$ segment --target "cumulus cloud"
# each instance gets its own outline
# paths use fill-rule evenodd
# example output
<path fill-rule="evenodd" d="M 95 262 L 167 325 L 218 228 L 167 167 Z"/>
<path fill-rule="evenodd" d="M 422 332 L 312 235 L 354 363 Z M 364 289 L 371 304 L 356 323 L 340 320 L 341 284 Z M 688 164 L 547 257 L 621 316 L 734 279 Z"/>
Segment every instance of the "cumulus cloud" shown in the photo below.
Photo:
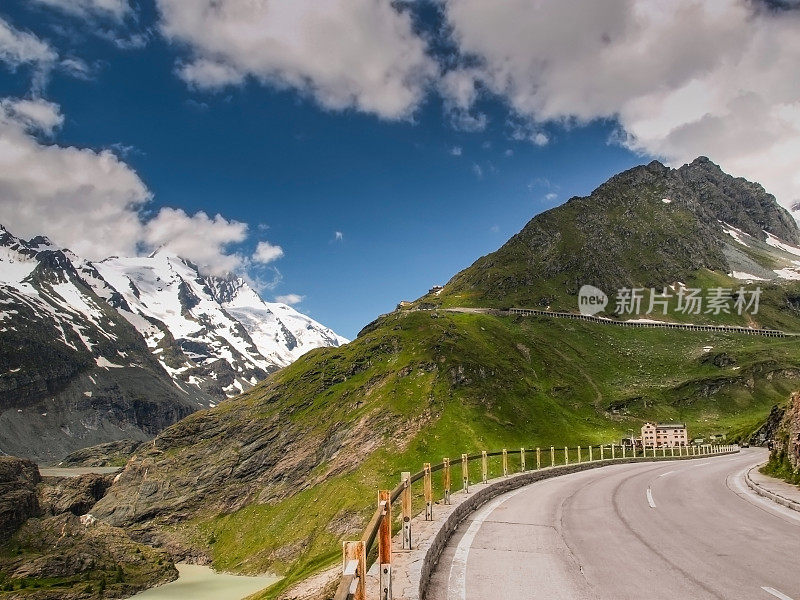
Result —
<path fill-rule="evenodd" d="M 244 259 L 238 254 L 229 254 L 227 250 L 229 245 L 241 242 L 247 238 L 248 225 L 244 223 L 227 219 L 218 214 L 212 218 L 202 211 L 189 216 L 184 210 L 165 207 L 142 226 L 140 245 L 147 250 L 164 248 L 199 265 L 204 271 L 216 274 L 222 274 L 235 271 L 243 265 Z"/>
<path fill-rule="evenodd" d="M 284 251 L 280 246 L 274 245 L 267 241 L 262 241 L 257 244 L 255 251 L 252 256 L 252 260 L 257 263 L 266 264 L 278 259 L 284 255 Z"/>
<path fill-rule="evenodd" d="M 303 302 L 304 296 L 292 293 L 289 294 L 276 296 L 275 299 L 276 302 L 283 303 L 289 305 L 295 305 Z"/>
<path fill-rule="evenodd" d="M 28 238 L 41 234 L 89 259 L 101 259 L 113 254 L 130 255 L 165 247 L 198 264 L 208 272 L 219 273 L 236 269 L 243 264 L 243 257 L 226 252 L 227 245 L 243 241 L 247 230 L 246 224 L 228 220 L 218 215 L 212 218 L 203 213 L 188 216 L 183 210 L 163 208 L 150 219 L 142 219 L 141 212 L 151 200 L 151 193 L 137 173 L 110 151 L 47 144 L 38 139 L 37 134 L 53 132 L 63 120 L 59 106 L 41 99 L 27 100 L 5 98 L 0 101 L 0 221 L 17 235 Z"/>
<path fill-rule="evenodd" d="M 339 231 L 335 231 L 334 234 L 334 241 L 337 241 L 342 242 L 343 240 L 343 232 Z"/>
<path fill-rule="evenodd" d="M 179 68 L 179 75 L 192 85 L 208 89 L 239 83 L 249 77 L 280 89 L 295 89 L 312 97 L 323 107 L 336 110 L 353 108 L 389 119 L 408 118 L 423 99 L 429 82 L 436 73 L 435 61 L 428 56 L 425 41 L 414 32 L 411 15 L 393 3 L 382 0 L 294 0 L 290 2 L 275 2 L 244 0 L 157 0 L 161 30 L 166 37 L 189 48 L 190 57 Z"/>
<path fill-rule="evenodd" d="M 132 10 L 127 0 L 34 0 L 36 3 L 50 7 L 72 15 L 84 18 L 89 17 L 96 17 L 109 18 L 120 21 L 124 19 Z"/>
<path fill-rule="evenodd" d="M 454 156 L 461 156 L 462 154 L 462 148 L 459 146 L 455 146 L 450 149 L 450 154 Z"/>
<path fill-rule="evenodd" d="M 454 42 L 471 67 L 455 69 L 444 89 L 454 107 L 468 111 L 474 104 L 478 87 L 503 98 L 518 117 L 527 120 L 532 129 L 548 121 L 579 125 L 600 118 L 617 118 L 622 131 L 618 139 L 634 150 L 659 156 L 676 166 L 704 153 L 735 174 L 760 181 L 786 204 L 800 197 L 800 170 L 796 161 L 800 151 L 800 78 L 796 77 L 796 66 L 800 61 L 800 12 L 768 10 L 764 4 L 742 0 L 701 1 L 613 0 L 606 2 L 552 2 L 461 0 L 445 0 L 445 15 Z"/>

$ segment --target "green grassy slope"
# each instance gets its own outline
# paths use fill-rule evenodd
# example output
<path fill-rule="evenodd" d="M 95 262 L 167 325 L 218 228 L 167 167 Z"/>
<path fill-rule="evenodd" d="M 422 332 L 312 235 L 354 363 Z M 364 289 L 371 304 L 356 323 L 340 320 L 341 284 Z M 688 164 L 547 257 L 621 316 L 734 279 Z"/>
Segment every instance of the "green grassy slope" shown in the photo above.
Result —
<path fill-rule="evenodd" d="M 611 442 L 640 427 L 644 419 L 688 421 L 691 436 L 753 429 L 800 381 L 800 346 L 795 340 L 643 329 L 632 330 L 549 318 L 518 318 L 426 312 L 396 312 L 380 320 L 372 329 L 344 348 L 315 350 L 239 398 L 191 416 L 164 432 L 151 448 L 138 452 L 120 481 L 94 511 L 101 516 L 130 510 L 127 524 L 135 529 L 158 527 L 163 534 L 211 554 L 216 568 L 247 572 L 274 571 L 287 577 L 264 597 L 274 596 L 279 589 L 338 559 L 341 540 L 355 537 L 371 512 L 376 489 L 393 487 L 401 470 L 417 471 L 423 463 L 476 450 Z M 263 470 L 249 478 L 235 478 L 240 465 L 258 460 Z M 256 442 L 265 448 L 253 454 Z"/>

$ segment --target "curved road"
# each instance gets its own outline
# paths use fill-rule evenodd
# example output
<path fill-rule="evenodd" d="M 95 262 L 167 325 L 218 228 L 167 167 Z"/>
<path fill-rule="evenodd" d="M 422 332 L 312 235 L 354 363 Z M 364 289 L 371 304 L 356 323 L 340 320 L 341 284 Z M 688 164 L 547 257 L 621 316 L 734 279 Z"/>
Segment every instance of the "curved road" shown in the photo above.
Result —
<path fill-rule="evenodd" d="M 545 600 L 704 600 L 761 599 L 800 600 L 800 514 L 753 494 L 742 481 L 744 470 L 766 460 L 766 451 L 751 448 L 738 455 L 670 462 L 622 464 L 544 480 L 501 496 L 480 509 L 459 527 L 442 556 L 432 578 L 426 600 L 540 599 Z"/>

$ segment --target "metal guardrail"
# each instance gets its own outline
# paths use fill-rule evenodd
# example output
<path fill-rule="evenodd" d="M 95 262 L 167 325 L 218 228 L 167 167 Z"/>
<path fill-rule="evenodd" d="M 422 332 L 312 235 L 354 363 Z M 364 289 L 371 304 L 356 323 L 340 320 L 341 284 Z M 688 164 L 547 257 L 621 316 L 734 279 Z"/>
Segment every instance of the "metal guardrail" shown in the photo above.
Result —
<path fill-rule="evenodd" d="M 525 316 L 545 316 L 578 320 L 625 327 L 644 328 L 661 328 L 697 331 L 739 333 L 749 335 L 757 335 L 769 337 L 786 337 L 798 335 L 779 330 L 741 327 L 739 326 L 707 325 L 686 324 L 670 322 L 648 321 L 634 321 L 616 320 L 577 313 L 550 311 L 537 309 L 511 308 L 507 311 L 510 315 Z"/>
<path fill-rule="evenodd" d="M 610 444 L 597 446 L 557 447 L 528 449 L 491 451 L 478 454 L 462 454 L 459 460 L 446 458 L 439 464 L 424 463 L 423 469 L 415 473 L 401 472 L 400 482 L 393 490 L 380 490 L 376 509 L 358 541 L 343 541 L 343 574 L 332 600 L 366 600 L 367 558 L 378 540 L 379 600 L 392 600 L 392 505 L 400 499 L 401 507 L 402 547 L 410 550 L 412 546 L 411 522 L 412 518 L 412 485 L 422 480 L 426 520 L 433 520 L 433 473 L 442 471 L 442 502 L 449 505 L 452 488 L 452 469 L 460 466 L 462 490 L 469 494 L 469 462 L 481 461 L 481 483 L 489 481 L 489 458 L 502 457 L 501 470 L 503 476 L 510 476 L 509 457 L 518 457 L 519 473 L 532 469 L 527 468 L 526 455 L 534 457 L 536 470 L 570 464 L 571 454 L 575 463 L 590 462 L 615 459 L 671 457 L 713 455 L 733 450 L 737 446 L 708 444 L 687 446 L 634 448 L 624 445 Z"/>

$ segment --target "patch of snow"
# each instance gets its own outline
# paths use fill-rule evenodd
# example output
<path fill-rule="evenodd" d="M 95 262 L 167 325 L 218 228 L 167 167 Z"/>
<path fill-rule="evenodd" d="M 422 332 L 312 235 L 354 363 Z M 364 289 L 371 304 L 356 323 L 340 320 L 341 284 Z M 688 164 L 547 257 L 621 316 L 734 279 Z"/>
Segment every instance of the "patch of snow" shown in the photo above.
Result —
<path fill-rule="evenodd" d="M 800 256 L 800 248 L 787 243 L 778 238 L 770 233 L 765 231 L 767 238 L 766 243 L 769 245 L 784 251 L 793 255 Z"/>
<path fill-rule="evenodd" d="M 96 366 L 107 369 L 112 368 L 125 368 L 121 365 L 112 363 L 102 356 L 95 358 Z"/>
<path fill-rule="evenodd" d="M 672 203 L 672 200 L 668 198 L 664 198 L 660 201 L 662 201 L 662 203 L 668 204 Z"/>
<path fill-rule="evenodd" d="M 763 281 L 767 281 L 767 279 L 759 277 L 755 275 L 744 272 L 734 271 L 729 275 L 738 280 Z"/>
<path fill-rule="evenodd" d="M 33 271 L 36 267 L 38 263 L 35 259 L 19 252 L 8 246 L 0 246 L 0 282 L 12 285 L 16 285 L 22 283 Z"/>
<path fill-rule="evenodd" d="M 779 278 L 790 280 L 800 280 L 800 270 L 793 268 L 786 268 L 780 269 L 773 270 Z"/>
<path fill-rule="evenodd" d="M 750 246 L 748 239 L 752 240 L 751 236 L 743 231 L 727 223 L 720 221 L 723 226 L 723 231 L 730 236 L 740 244 L 746 246 Z"/>

